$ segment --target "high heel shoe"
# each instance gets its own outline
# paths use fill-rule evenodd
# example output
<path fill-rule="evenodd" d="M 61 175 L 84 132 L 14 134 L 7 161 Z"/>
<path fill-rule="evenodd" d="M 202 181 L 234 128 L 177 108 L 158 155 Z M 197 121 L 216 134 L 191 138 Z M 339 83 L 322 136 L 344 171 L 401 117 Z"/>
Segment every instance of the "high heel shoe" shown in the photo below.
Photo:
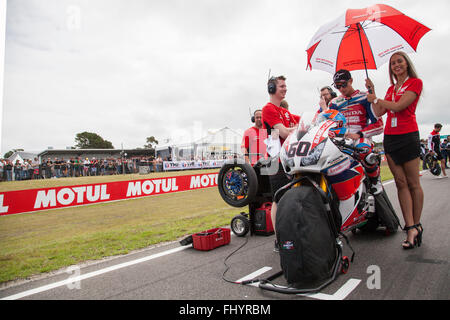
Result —
<path fill-rule="evenodd" d="M 417 225 L 407 226 L 406 226 L 402 229 L 407 232 L 410 230 L 415 229 L 419 232 L 418 233 L 414 238 L 413 244 L 406 239 L 402 243 L 407 245 L 402 245 L 403 249 L 405 249 L 406 250 L 415 248 L 416 245 L 419 246 L 421 245 L 422 239 L 422 233 L 420 229 L 419 231 L 419 224 L 415 224 Z"/>
<path fill-rule="evenodd" d="M 419 223 L 415 225 L 415 227 L 418 231 L 418 235 L 416 237 L 417 242 L 417 246 L 420 247 L 422 242 L 423 226 L 422 227 L 421 223 Z M 420 231 L 419 229 L 420 226 Z"/>

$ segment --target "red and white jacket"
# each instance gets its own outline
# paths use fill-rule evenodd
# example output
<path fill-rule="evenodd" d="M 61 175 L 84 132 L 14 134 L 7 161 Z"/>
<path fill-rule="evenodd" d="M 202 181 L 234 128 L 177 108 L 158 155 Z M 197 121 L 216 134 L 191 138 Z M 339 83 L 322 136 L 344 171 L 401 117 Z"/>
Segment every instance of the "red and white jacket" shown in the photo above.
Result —
<path fill-rule="evenodd" d="M 440 133 L 435 131 L 433 128 L 433 131 L 429 134 L 428 139 L 428 147 L 429 151 L 433 151 L 437 153 L 440 153 Z"/>

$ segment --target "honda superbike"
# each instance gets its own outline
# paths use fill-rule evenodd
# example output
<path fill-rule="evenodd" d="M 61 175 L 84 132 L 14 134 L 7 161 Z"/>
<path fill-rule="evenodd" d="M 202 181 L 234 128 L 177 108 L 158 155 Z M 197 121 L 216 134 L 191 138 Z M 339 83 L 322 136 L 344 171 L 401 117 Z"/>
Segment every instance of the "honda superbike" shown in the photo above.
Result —
<path fill-rule="evenodd" d="M 364 157 L 360 156 L 368 153 L 367 149 L 354 146 L 343 138 L 345 131 L 345 118 L 336 112 L 326 112 L 318 115 L 304 114 L 296 132 L 288 136 L 281 149 L 280 158 L 285 172 L 293 176 L 293 182 L 288 186 L 301 188 L 303 184 L 311 184 L 323 191 L 332 207 L 339 212 L 341 220 L 341 231 L 356 230 L 356 228 L 373 230 L 382 225 L 386 227 L 386 233 L 395 232 L 400 224 L 397 216 L 382 186 L 377 191 L 365 173 L 364 168 L 360 162 L 362 158 L 369 164 L 380 163 L 380 155 L 374 152 Z"/>
<path fill-rule="evenodd" d="M 317 203 L 318 206 L 329 204 L 331 209 L 338 219 L 341 231 L 374 230 L 381 226 L 386 227 L 386 233 L 395 232 L 400 224 L 399 220 L 391 204 L 383 187 L 376 193 L 360 162 L 360 154 L 368 151 L 364 148 L 359 148 L 352 145 L 350 141 L 346 141 L 340 134 L 345 131 L 345 118 L 330 119 L 327 113 L 316 114 L 304 113 L 297 129 L 287 137 L 280 150 L 279 157 L 284 170 L 292 179 L 290 183 L 276 192 L 275 197 L 282 197 L 283 192 L 291 188 L 301 188 L 312 185 L 319 190 L 327 199 L 326 203 Z M 229 204 L 236 207 L 241 207 L 252 203 L 261 197 L 260 190 L 268 188 L 257 184 L 263 181 L 268 181 L 262 175 L 278 171 L 265 168 L 268 164 L 275 166 L 279 165 L 278 161 L 261 160 L 253 167 L 237 160 L 225 164 L 219 172 L 218 183 L 219 192 L 224 200 Z M 365 161 L 369 162 L 380 161 L 380 156 L 375 152 L 366 157 Z M 240 219 L 241 227 L 245 219 Z"/>
<path fill-rule="evenodd" d="M 366 175 L 360 159 L 370 165 L 380 161 L 380 156 L 375 153 L 368 153 L 367 149 L 354 146 L 343 138 L 345 131 L 345 117 L 336 110 L 319 114 L 303 114 L 297 129 L 288 136 L 278 152 L 279 145 L 269 143 L 271 139 L 267 140 L 269 153 L 279 153 L 275 159 L 261 160 L 254 167 L 236 160 L 225 164 L 220 170 L 218 178 L 218 188 L 223 199 L 232 206 L 240 207 L 249 204 L 249 215 L 242 214 L 231 221 L 231 228 L 235 234 L 242 236 L 257 225 L 255 217 L 255 208 L 263 208 L 267 204 L 270 186 L 267 178 L 269 174 L 278 172 L 279 159 L 285 173 L 291 177 L 291 181 L 275 192 L 273 200 L 278 200 L 276 227 L 277 242 L 279 247 L 281 271 L 266 279 L 255 279 L 251 281 L 259 281 L 259 288 L 276 292 L 294 294 L 316 292 L 333 282 L 339 272 L 346 273 L 351 259 L 343 255 L 342 237 L 349 242 L 343 231 L 374 230 L 381 225 L 386 227 L 386 233 L 395 232 L 400 224 L 397 216 L 382 186 L 375 188 Z M 270 281 L 283 273 L 290 287 L 275 285 Z M 305 288 L 299 281 L 320 279 L 320 284 Z"/>
<path fill-rule="evenodd" d="M 440 175 L 442 171 L 438 158 L 437 154 L 429 152 L 424 156 L 424 160 L 423 160 L 426 164 L 426 166 L 429 170 L 434 176 L 438 176 Z"/>

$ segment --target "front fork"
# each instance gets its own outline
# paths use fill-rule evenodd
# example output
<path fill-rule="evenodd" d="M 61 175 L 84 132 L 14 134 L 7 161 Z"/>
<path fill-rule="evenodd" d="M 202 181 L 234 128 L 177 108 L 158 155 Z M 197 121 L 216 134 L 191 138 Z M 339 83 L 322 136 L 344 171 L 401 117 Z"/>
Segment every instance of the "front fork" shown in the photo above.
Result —
<path fill-rule="evenodd" d="M 318 178 L 314 179 L 315 181 L 318 185 L 325 193 L 326 195 L 328 192 L 328 184 L 324 174 L 320 174 L 320 175 Z M 301 184 L 302 186 L 303 181 L 299 181 L 292 186 L 295 187 L 299 187 Z M 300 178 L 304 176 L 301 174 L 296 174 L 294 177 L 294 181 L 295 180 Z"/>

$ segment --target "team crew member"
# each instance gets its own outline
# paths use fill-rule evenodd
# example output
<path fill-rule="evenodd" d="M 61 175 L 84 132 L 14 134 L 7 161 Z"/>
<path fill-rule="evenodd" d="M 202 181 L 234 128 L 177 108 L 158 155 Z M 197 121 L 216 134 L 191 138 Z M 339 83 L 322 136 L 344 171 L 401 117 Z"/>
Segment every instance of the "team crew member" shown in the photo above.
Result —
<path fill-rule="evenodd" d="M 298 124 L 300 117 L 292 114 L 288 110 L 281 107 L 280 106 L 281 101 L 285 98 L 287 89 L 285 76 L 271 77 L 268 82 L 268 90 L 270 97 L 270 102 L 265 105 L 262 110 L 262 118 L 263 124 L 269 135 L 274 133 L 272 131 L 278 131 L 278 138 L 281 146 L 290 133 L 293 132 Z M 278 168 L 277 172 L 269 176 L 271 187 L 273 201 L 271 211 L 272 224 L 275 230 L 276 213 L 277 209 L 277 203 L 280 197 L 275 198 L 274 196 L 277 190 L 290 182 L 279 161 L 277 162 Z M 275 250 L 278 251 L 278 246 L 275 242 Z"/>
<path fill-rule="evenodd" d="M 407 237 L 402 244 L 403 249 L 411 249 L 422 242 L 423 227 L 420 222 L 422 212 L 424 195 L 420 183 L 419 167 L 420 161 L 420 137 L 415 112 L 423 87 L 422 80 L 418 78 L 415 68 L 407 54 L 403 52 L 395 52 L 389 59 L 389 76 L 391 85 L 388 90 L 384 99 L 377 99 L 375 92 L 375 87 L 370 79 L 366 79 L 366 87 L 372 89 L 373 93 L 368 95 L 368 100 L 373 103 L 374 110 L 379 117 L 387 113 L 386 126 L 384 130 L 384 148 L 389 167 L 394 176 L 395 183 L 397 187 L 398 196 L 405 224 L 404 230 L 407 231 Z"/>
<path fill-rule="evenodd" d="M 381 183 L 379 179 L 380 169 L 378 164 L 370 164 L 365 161 L 366 157 L 372 152 L 373 148 L 371 137 L 383 133 L 383 121 L 374 114 L 371 103 L 367 99 L 367 93 L 356 90 L 352 87 L 353 80 L 349 71 L 342 69 L 335 73 L 333 79 L 334 85 L 339 91 L 341 95 L 331 100 L 328 108 L 337 110 L 345 116 L 347 123 L 347 132 L 345 137 L 354 140 L 354 146 L 362 148 L 366 148 L 367 152 L 361 155 L 361 162 L 375 189 L 374 193 L 376 194 L 382 191 Z"/>
<path fill-rule="evenodd" d="M 280 107 L 285 108 L 283 109 L 289 110 L 289 105 L 287 101 L 286 100 L 282 100 L 280 103 Z"/>
<path fill-rule="evenodd" d="M 337 97 L 337 94 L 333 91 L 331 87 L 327 86 L 325 86 L 320 90 L 320 94 L 319 109 L 317 112 L 318 113 L 328 110 L 328 106 L 332 99 Z"/>
<path fill-rule="evenodd" d="M 282 100 L 280 103 L 280 107 L 285 108 L 283 109 L 289 110 L 289 105 L 287 101 L 286 100 Z M 300 122 L 300 116 L 292 114 L 290 115 L 292 116 L 294 121 L 293 122 L 297 124 Z"/>
<path fill-rule="evenodd" d="M 450 136 L 447 136 L 447 139 L 444 139 L 442 144 L 441 145 L 442 155 L 444 159 L 445 168 L 447 169 L 448 168 L 447 164 L 450 153 L 450 143 L 448 138 L 450 137 Z"/>
<path fill-rule="evenodd" d="M 256 110 L 252 117 L 252 121 L 255 125 L 247 129 L 244 133 L 243 139 L 242 140 L 241 149 L 245 157 L 245 161 L 253 166 L 261 157 L 265 157 L 266 153 L 266 146 L 264 141 L 267 137 L 267 130 L 263 129 L 262 120 L 262 110 Z"/>
<path fill-rule="evenodd" d="M 434 125 L 434 130 L 429 134 L 428 139 L 428 150 L 429 148 L 431 154 L 434 155 L 435 153 L 437 160 L 441 161 L 440 162 L 442 171 L 439 177 L 440 178 L 446 178 L 448 177 L 446 173 L 445 168 L 446 164 L 442 155 L 440 145 L 440 132 L 442 128 L 442 124 L 438 123 Z"/>

